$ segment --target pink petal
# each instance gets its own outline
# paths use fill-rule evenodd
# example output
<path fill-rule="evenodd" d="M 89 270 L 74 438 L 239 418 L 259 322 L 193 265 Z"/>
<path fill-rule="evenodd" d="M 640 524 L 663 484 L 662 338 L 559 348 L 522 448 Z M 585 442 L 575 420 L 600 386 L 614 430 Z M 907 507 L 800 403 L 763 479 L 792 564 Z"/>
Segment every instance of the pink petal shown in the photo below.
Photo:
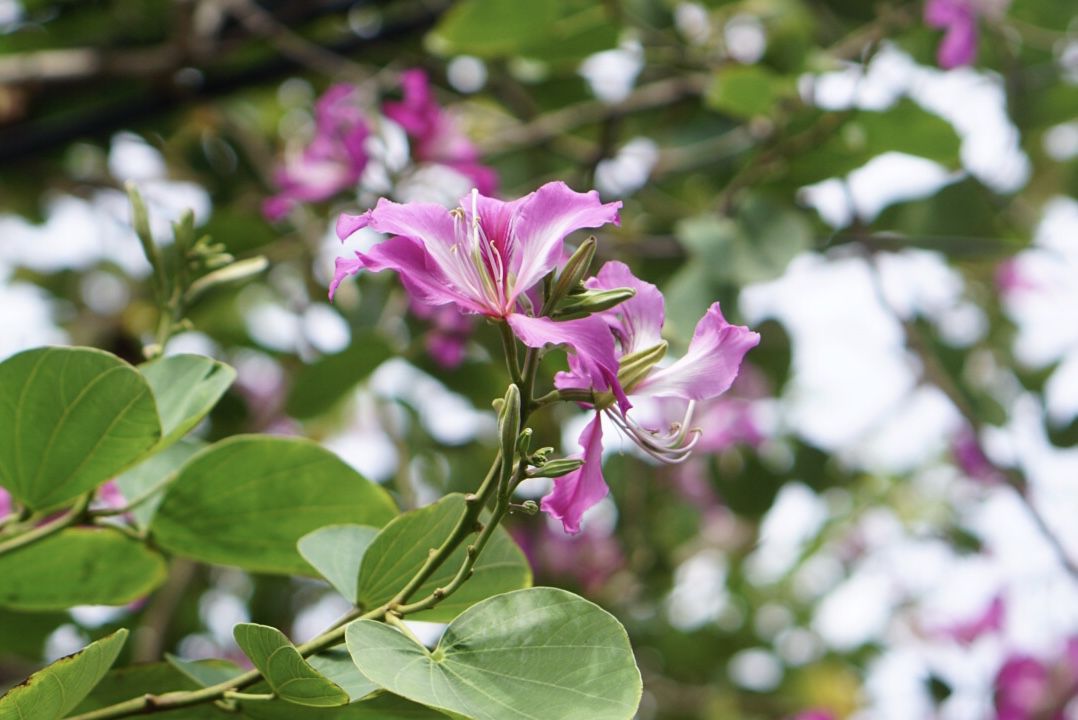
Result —
<path fill-rule="evenodd" d="M 633 288 L 637 292 L 634 297 L 602 313 L 620 342 L 622 356 L 653 347 L 662 341 L 661 332 L 664 321 L 664 299 L 657 287 L 634 276 L 626 264 L 616 261 L 611 261 L 604 264 L 597 275 L 585 283 L 589 289 L 606 290 L 625 287 Z"/>
<path fill-rule="evenodd" d="M 389 270 L 397 272 L 403 285 L 416 302 L 435 306 L 453 303 L 460 309 L 476 313 L 483 313 L 486 309 L 468 295 L 460 291 L 434 259 L 420 240 L 404 236 L 397 236 L 375 245 L 369 252 L 356 254 L 366 269 L 374 272 Z"/>
<path fill-rule="evenodd" d="M 937 60 L 941 68 L 948 69 L 971 64 L 976 56 L 977 46 L 977 31 L 976 18 L 972 15 L 967 19 L 958 20 L 950 24 L 937 51 Z"/>
<path fill-rule="evenodd" d="M 719 303 L 714 303 L 697 325 L 686 355 L 668 367 L 653 371 L 633 390 L 634 394 L 668 396 L 674 396 L 694 400 L 701 400 L 714 397 L 726 391 L 736 378 L 745 354 L 759 343 L 760 336 L 746 327 L 730 325 L 723 317 Z"/>
<path fill-rule="evenodd" d="M 594 417 L 585 428 L 579 438 L 579 442 L 583 449 L 584 464 L 574 472 L 554 480 L 554 489 L 541 500 L 541 510 L 562 521 L 565 532 L 574 533 L 580 532 L 580 523 L 583 513 L 604 498 L 610 492 L 602 476 L 602 433 L 601 414 L 597 411 Z"/>
<path fill-rule="evenodd" d="M 577 193 L 561 181 L 544 184 L 521 203 L 514 227 L 515 251 L 510 261 L 510 268 L 517 279 L 517 287 L 523 290 L 540 281 L 556 264 L 560 256 L 564 239 L 570 233 L 581 228 L 596 228 L 610 223 L 619 224 L 618 209 L 622 206 L 620 201 L 603 204 L 597 192 Z"/>
<path fill-rule="evenodd" d="M 340 284 L 348 277 L 354 275 L 364 268 L 364 263 L 359 253 L 356 253 L 356 259 L 338 257 L 335 261 L 335 269 L 334 276 L 329 287 L 329 298 L 332 302 L 336 291 Z"/>
<path fill-rule="evenodd" d="M 336 233 L 339 239 L 343 241 L 357 231 L 370 225 L 370 218 L 372 211 L 368 210 L 367 212 L 357 215 L 351 215 L 343 213 L 339 216 L 336 225 Z"/>
<path fill-rule="evenodd" d="M 973 16 L 974 11 L 970 0 L 926 0 L 924 7 L 924 22 L 932 27 L 943 28 L 957 22 Z"/>
<path fill-rule="evenodd" d="M 557 322 L 544 317 L 532 317 L 513 313 L 506 318 L 515 335 L 528 347 L 541 348 L 548 344 L 557 345 L 567 345 L 575 354 L 581 373 L 590 380 L 589 385 L 597 390 L 611 389 L 618 397 L 624 408 L 628 403 L 617 381 L 618 362 L 615 357 L 613 339 L 606 325 L 600 318 L 593 316 L 580 319 Z"/>
<path fill-rule="evenodd" d="M 419 241 L 431 251 L 439 247 L 447 249 L 452 246 L 454 238 L 454 226 L 452 218 L 446 208 L 440 205 L 431 203 L 416 203 L 400 204 L 381 198 L 370 214 L 369 226 L 379 232 L 407 237 Z"/>

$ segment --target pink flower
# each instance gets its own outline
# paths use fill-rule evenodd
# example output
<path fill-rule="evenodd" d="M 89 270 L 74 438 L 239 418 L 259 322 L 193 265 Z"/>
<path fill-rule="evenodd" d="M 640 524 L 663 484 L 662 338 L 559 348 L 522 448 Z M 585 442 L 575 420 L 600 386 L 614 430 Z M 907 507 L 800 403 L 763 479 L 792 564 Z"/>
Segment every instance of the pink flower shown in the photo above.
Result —
<path fill-rule="evenodd" d="M 1050 664 L 1029 656 L 1018 654 L 1007 659 L 997 674 L 995 682 L 995 702 L 998 720 L 1066 720 L 1064 709 L 1078 691 L 1078 639 L 1073 638 L 1068 641 L 1062 658 Z"/>
<path fill-rule="evenodd" d="M 347 84 L 338 84 L 329 88 L 315 104 L 315 133 L 309 144 L 300 152 L 287 154 L 283 165 L 275 171 L 274 182 L 281 191 L 263 202 L 263 214 L 268 220 L 280 220 L 299 202 L 316 202 L 328 199 L 341 191 L 356 185 L 367 163 L 364 143 L 369 134 L 369 129 L 357 102 L 357 88 Z"/>
<path fill-rule="evenodd" d="M 941 68 L 948 69 L 970 64 L 976 55 L 978 34 L 977 25 L 977 11 L 974 0 L 926 0 L 924 8 L 924 20 L 927 25 L 945 30 L 944 36 L 937 52 L 937 61 Z"/>
<path fill-rule="evenodd" d="M 513 529 L 513 535 L 537 575 L 562 579 L 569 577 L 576 581 L 586 594 L 594 596 L 626 563 L 622 547 L 616 536 L 609 532 L 595 530 L 593 525 L 577 536 L 568 536 L 550 529 L 546 522 Z"/>
<path fill-rule="evenodd" d="M 446 165 L 469 179 L 482 195 L 492 195 L 497 189 L 497 176 L 494 170 L 479 163 L 479 151 L 460 130 L 451 116 L 439 106 L 433 96 L 426 73 L 419 69 L 411 69 L 400 74 L 404 94 L 402 102 L 386 102 L 383 106 L 384 115 L 401 126 L 412 140 L 412 155 L 418 161 Z"/>
<path fill-rule="evenodd" d="M 629 396 L 676 398 L 684 401 L 682 418 L 665 428 L 644 426 L 628 415 L 628 403 L 611 403 L 604 407 L 597 406 L 595 415 L 580 437 L 584 463 L 578 470 L 555 480 L 554 490 L 542 500 L 541 508 L 561 521 L 566 532 L 578 533 L 583 513 L 608 493 L 601 471 L 602 436 L 601 416 L 603 412 L 648 454 L 663 462 L 678 463 L 686 460 L 702 434 L 702 430 L 690 428 L 695 402 L 712 399 L 725 392 L 736 378 L 744 355 L 759 342 L 759 335 L 745 327 L 727 324 L 718 303 L 714 303 L 698 323 L 686 354 L 664 368 L 654 364 L 642 377 L 629 379 L 624 389 Z M 637 291 L 634 297 L 600 314 L 616 341 L 616 353 L 619 360 L 662 346 L 661 332 L 664 320 L 664 299 L 656 287 L 633 276 L 628 267 L 621 262 L 607 262 L 597 276 L 586 282 L 588 288 L 602 290 L 628 287 Z M 557 374 L 556 385 L 562 389 L 598 389 L 589 381 L 592 376 L 577 357 L 570 357 L 570 371 Z"/>
<path fill-rule="evenodd" d="M 578 229 L 599 227 L 618 222 L 619 202 L 601 204 L 597 192 L 577 193 L 561 182 L 551 182 L 521 199 L 506 202 L 483 196 L 476 191 L 461 200 L 461 207 L 451 210 L 435 204 L 421 203 L 398 204 L 382 198 L 374 209 L 360 215 L 342 215 L 337 222 L 337 235 L 343 240 L 364 226 L 393 236 L 364 253 L 356 252 L 354 258 L 338 258 L 330 298 L 344 278 L 361 270 L 396 270 L 414 303 L 436 307 L 451 305 L 461 311 L 506 322 L 524 344 L 537 349 L 547 344 L 565 344 L 573 350 L 581 371 L 601 388 L 618 390 L 614 343 L 602 319 L 596 316 L 559 322 L 531 315 L 534 309 L 527 293 L 562 260 L 565 236 Z"/>
<path fill-rule="evenodd" d="M 959 431 L 952 441 L 952 453 L 959 467 L 969 478 L 985 484 L 993 484 L 1002 482 L 1003 478 L 1002 474 L 984 453 L 977 437 L 973 430 L 967 427 Z"/>
<path fill-rule="evenodd" d="M 1002 595 L 996 595 L 981 614 L 971 619 L 941 628 L 933 633 L 941 636 L 948 637 L 964 644 L 970 644 L 981 636 L 1000 631 L 1003 627 L 1005 616 L 1005 604 Z"/>
<path fill-rule="evenodd" d="M 12 512 L 12 502 L 10 493 L 0 486 L 0 519 L 4 518 Z"/>
<path fill-rule="evenodd" d="M 436 363 L 443 368 L 450 370 L 460 365 L 464 358 L 467 342 L 473 333 L 475 325 L 474 317 L 461 312 L 452 305 L 431 306 L 420 303 L 412 302 L 411 307 L 413 314 L 417 317 L 431 322 L 432 326 L 426 337 L 426 346 L 429 353 Z"/>

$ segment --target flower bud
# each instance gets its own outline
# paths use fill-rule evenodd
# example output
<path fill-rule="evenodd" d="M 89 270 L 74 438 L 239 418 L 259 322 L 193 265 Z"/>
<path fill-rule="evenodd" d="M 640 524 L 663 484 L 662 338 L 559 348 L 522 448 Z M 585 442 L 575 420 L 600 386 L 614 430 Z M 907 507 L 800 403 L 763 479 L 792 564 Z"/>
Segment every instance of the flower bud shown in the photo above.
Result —
<path fill-rule="evenodd" d="M 568 260 L 552 290 L 547 302 L 550 307 L 554 307 L 573 292 L 582 282 L 588 273 L 595 254 L 597 243 L 594 236 L 588 236 Z"/>
<path fill-rule="evenodd" d="M 207 274 L 199 278 L 191 284 L 186 294 L 185 300 L 189 302 L 195 299 L 209 288 L 223 284 L 242 280 L 262 272 L 268 265 L 268 260 L 263 256 L 257 256 L 235 262 Z"/>
<path fill-rule="evenodd" d="M 583 460 L 577 459 L 562 458 L 549 461 L 540 467 L 530 470 L 527 476 L 535 478 L 537 477 L 554 478 L 560 477 L 579 469 L 583 464 Z"/>
<path fill-rule="evenodd" d="M 608 290 L 592 290 L 579 294 L 571 295 L 560 302 L 553 313 L 554 317 L 565 319 L 572 317 L 582 317 L 609 309 L 635 296 L 636 292 L 633 288 L 616 288 Z"/>
<path fill-rule="evenodd" d="M 665 356 L 668 346 L 664 340 L 650 348 L 627 355 L 622 358 L 619 365 L 618 380 L 625 392 L 631 392 L 632 388 L 647 376 L 653 367 Z"/>
<path fill-rule="evenodd" d="M 501 445 L 506 464 L 513 457 L 518 439 L 521 412 L 520 405 L 520 393 L 516 384 L 510 384 L 504 397 L 499 419 Z"/>

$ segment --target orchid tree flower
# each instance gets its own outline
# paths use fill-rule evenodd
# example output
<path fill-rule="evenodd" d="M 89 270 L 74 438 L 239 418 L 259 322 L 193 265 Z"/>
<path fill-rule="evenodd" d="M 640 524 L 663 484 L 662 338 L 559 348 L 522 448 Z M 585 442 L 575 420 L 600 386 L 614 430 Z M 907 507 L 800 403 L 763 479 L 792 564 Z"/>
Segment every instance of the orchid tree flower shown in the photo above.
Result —
<path fill-rule="evenodd" d="M 927 0 L 924 6 L 924 22 L 930 26 L 944 30 L 944 36 L 937 51 L 937 60 L 941 68 L 948 69 L 971 64 L 976 56 L 978 36 L 977 22 L 978 10 L 974 0 Z"/>
<path fill-rule="evenodd" d="M 592 291 L 631 287 L 636 296 L 595 316 L 601 318 L 615 340 L 621 386 L 629 397 L 678 398 L 685 402 L 683 416 L 667 428 L 646 427 L 633 419 L 623 404 L 614 402 L 612 397 L 595 396 L 595 413 L 580 436 L 583 463 L 577 470 L 554 480 L 554 490 L 541 500 L 541 509 L 562 521 L 565 531 L 579 533 L 582 514 L 608 494 L 608 488 L 602 476 L 602 417 L 604 413 L 647 454 L 663 462 L 678 463 L 687 459 L 701 436 L 701 430 L 691 427 L 695 403 L 719 396 L 731 387 L 746 353 L 760 341 L 759 335 L 745 327 L 728 324 L 716 301 L 698 323 L 685 355 L 669 365 L 659 365 L 668 347 L 661 335 L 664 319 L 664 300 L 656 286 L 636 278 L 623 262 L 607 262 L 596 276 L 584 283 Z M 561 390 L 597 390 L 578 357 L 570 357 L 570 371 L 559 373 L 554 384 Z"/>
<path fill-rule="evenodd" d="M 479 162 L 480 152 L 460 129 L 452 116 L 439 106 L 433 95 L 427 74 L 422 69 L 411 69 L 401 73 L 400 80 L 403 91 L 403 101 L 383 103 L 382 113 L 402 127 L 412 141 L 412 156 L 417 161 L 444 165 L 451 168 L 471 181 L 482 195 L 491 195 L 497 190 L 497 175 L 495 171 Z"/>
<path fill-rule="evenodd" d="M 314 105 L 315 133 L 308 145 L 300 151 L 287 153 L 284 162 L 274 173 L 274 182 L 280 191 L 266 200 L 262 208 L 264 216 L 271 220 L 279 220 L 288 214 L 296 204 L 303 202 L 319 202 L 357 184 L 368 162 L 368 157 L 364 146 L 370 131 L 358 101 L 358 88 L 348 84 L 336 84 L 329 88 Z"/>
<path fill-rule="evenodd" d="M 452 210 L 430 203 L 399 204 L 382 198 L 375 208 L 359 215 L 340 215 L 336 232 L 343 241 L 365 226 L 392 236 L 365 252 L 356 252 L 354 258 L 337 258 L 335 275 L 330 287 L 330 299 L 343 279 L 363 269 L 371 271 L 391 270 L 397 272 L 414 302 L 433 307 L 452 305 L 462 311 L 506 323 L 516 337 L 528 347 L 541 348 L 548 344 L 569 346 L 582 373 L 599 388 L 621 395 L 614 341 L 604 320 L 597 316 L 559 321 L 538 315 L 529 293 L 564 257 L 564 239 L 575 230 L 619 223 L 620 202 L 602 203 L 597 192 L 577 193 L 561 182 L 551 182 L 519 200 L 503 201 L 481 195 L 477 189 L 461 200 L 461 206 Z"/>

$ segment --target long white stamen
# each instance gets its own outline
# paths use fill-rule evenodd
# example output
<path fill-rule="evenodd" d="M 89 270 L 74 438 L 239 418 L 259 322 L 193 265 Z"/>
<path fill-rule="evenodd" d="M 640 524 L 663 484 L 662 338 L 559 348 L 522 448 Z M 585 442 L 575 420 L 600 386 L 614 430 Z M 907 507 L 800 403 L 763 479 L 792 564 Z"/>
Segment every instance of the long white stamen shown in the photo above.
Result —
<path fill-rule="evenodd" d="M 642 427 L 615 406 L 607 409 L 607 414 L 614 424 L 647 454 L 661 462 L 669 464 L 678 464 L 687 460 L 703 434 L 700 428 L 689 428 L 696 402 L 690 401 L 682 420 L 671 424 L 668 432 L 662 433 Z"/>

